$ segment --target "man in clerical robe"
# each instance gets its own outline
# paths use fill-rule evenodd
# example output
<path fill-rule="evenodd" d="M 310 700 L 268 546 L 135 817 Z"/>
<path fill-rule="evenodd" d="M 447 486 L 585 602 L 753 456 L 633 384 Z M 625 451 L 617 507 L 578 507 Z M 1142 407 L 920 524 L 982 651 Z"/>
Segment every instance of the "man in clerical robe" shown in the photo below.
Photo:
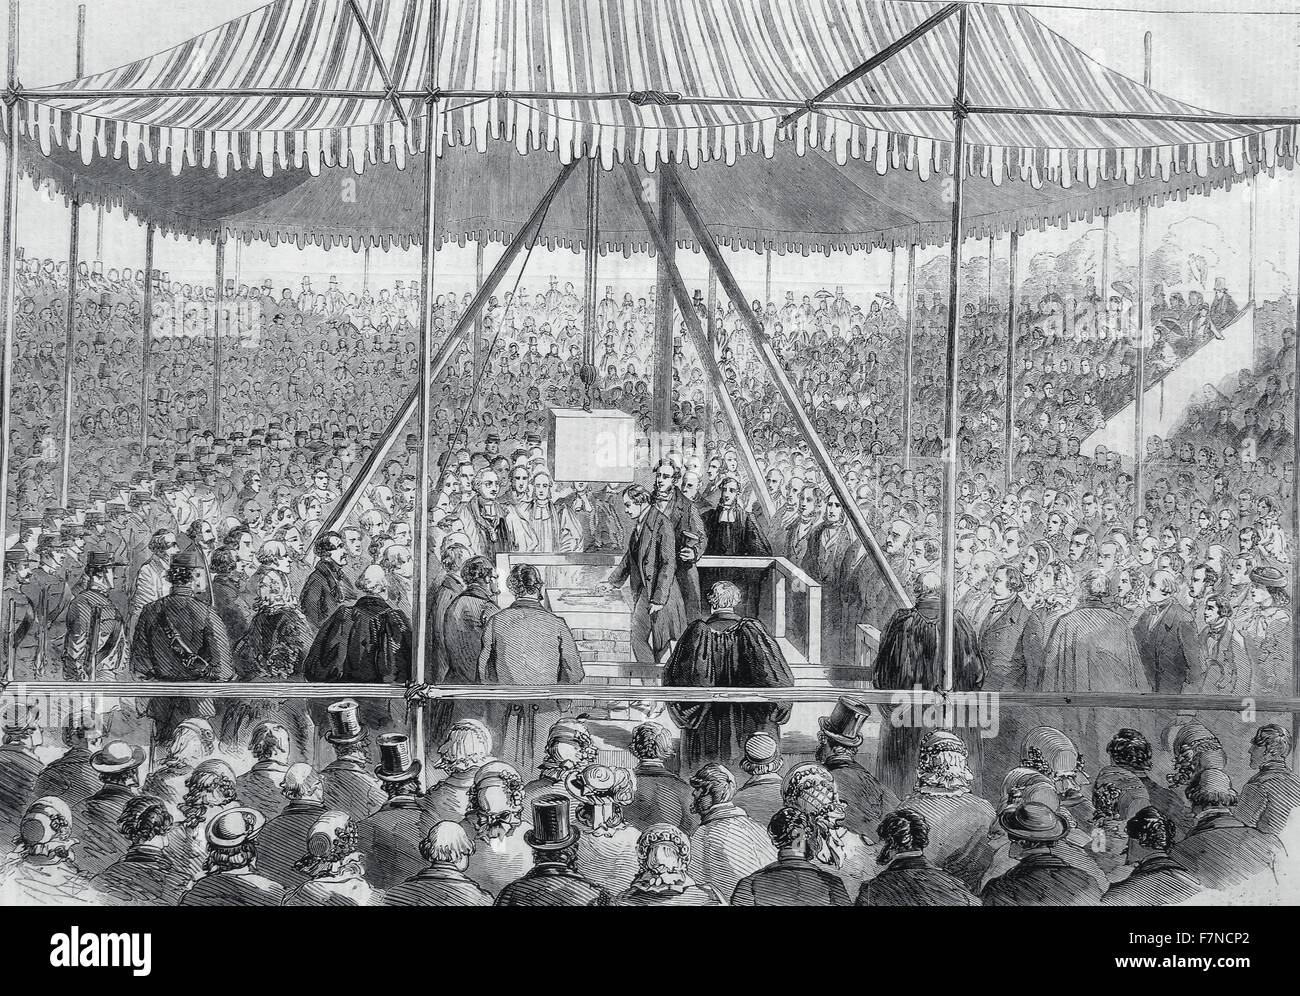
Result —
<path fill-rule="evenodd" d="M 735 477 L 722 477 L 718 487 L 718 506 L 705 511 L 702 516 L 710 556 L 727 557 L 771 557 L 771 548 L 755 517 L 740 505 L 741 485 Z M 760 572 L 728 568 L 701 568 L 699 572 L 701 588 L 707 592 L 719 581 L 730 581 L 741 590 L 740 614 L 752 618 L 757 617 Z"/>
<path fill-rule="evenodd" d="M 929 569 L 919 572 L 914 580 L 915 605 L 894 612 L 882 635 L 872 680 L 876 689 L 941 691 L 945 682 L 945 664 L 940 632 L 943 622 L 940 574 Z M 910 792 L 915 774 L 919 745 L 926 730 L 915 723 L 891 723 L 883 724 L 876 771 L 880 782 L 902 799 Z M 984 678 L 984 667 L 975 631 L 959 610 L 954 609 L 953 691 L 967 692 L 981 689 Z M 971 791 L 980 794 L 981 742 L 978 729 L 964 728 L 959 732 L 968 749 L 968 759 L 974 778 Z M 918 713 L 906 708 L 899 715 L 906 719 Z"/>
<path fill-rule="evenodd" d="M 706 619 L 693 621 L 677 643 L 663 673 L 662 685 L 677 687 L 730 687 L 757 688 L 792 687 L 795 681 L 779 647 L 758 620 L 745 618 L 734 612 L 741 595 L 735 584 L 725 581 L 714 584 L 707 597 L 712 614 Z M 790 703 L 736 703 L 678 702 L 667 705 L 672 718 L 681 730 L 680 759 L 682 772 L 693 772 L 712 760 L 729 766 L 742 756 L 744 742 L 755 733 L 766 733 L 780 743 L 780 728 L 790 717 Z"/>
<path fill-rule="evenodd" d="M 1111 576 L 1100 570 L 1092 570 L 1085 575 L 1080 585 L 1081 597 L 1078 607 L 1062 616 L 1052 628 L 1045 645 L 1043 677 L 1040 690 L 1057 692 L 1094 691 L 1145 693 L 1152 691 L 1128 617 L 1112 609 L 1113 585 Z M 1122 724 L 1111 710 L 1075 709 L 1062 711 L 1059 729 L 1077 745 L 1081 757 L 1096 758 Z M 1142 731 L 1154 739 L 1160 730 L 1154 714 L 1150 714 Z"/>
<path fill-rule="evenodd" d="M 538 553 L 564 553 L 583 552 L 582 529 L 572 512 L 566 507 L 553 500 L 553 484 L 550 474 L 542 468 L 533 474 L 530 484 L 530 497 L 510 506 L 505 516 L 506 529 L 512 549 L 517 552 Z"/>

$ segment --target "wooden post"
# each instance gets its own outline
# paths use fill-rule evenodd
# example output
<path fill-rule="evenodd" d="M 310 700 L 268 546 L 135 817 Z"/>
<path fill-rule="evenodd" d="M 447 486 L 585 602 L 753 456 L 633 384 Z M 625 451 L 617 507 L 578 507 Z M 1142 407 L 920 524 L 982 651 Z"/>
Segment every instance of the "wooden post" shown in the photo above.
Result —
<path fill-rule="evenodd" d="M 988 241 L 987 274 L 987 281 L 986 298 L 987 306 L 991 308 L 993 297 L 993 270 L 995 246 L 995 237 L 991 234 Z"/>
<path fill-rule="evenodd" d="M 770 518 L 776 514 L 776 507 L 764 485 L 761 471 L 747 437 L 745 428 L 734 408 L 717 360 L 692 304 L 689 291 L 673 259 L 668 239 L 659 222 L 650 211 L 650 206 L 640 192 L 643 188 L 635 168 L 629 163 L 624 163 L 625 173 L 633 199 L 639 208 L 660 260 L 666 260 L 666 273 L 669 283 L 669 291 L 682 313 L 685 326 L 720 403 L 763 513 Z M 660 188 L 672 190 L 669 183 L 664 181 Z"/>
<path fill-rule="evenodd" d="M 897 255 L 896 248 L 891 248 L 890 273 L 890 280 L 889 291 L 890 301 L 896 305 L 896 283 Z"/>
<path fill-rule="evenodd" d="M 71 205 L 68 263 L 68 282 L 65 319 L 65 348 L 63 398 L 63 417 L 61 445 L 60 505 L 66 507 L 68 502 L 70 478 L 72 419 L 74 400 L 73 375 L 73 362 L 76 328 L 77 291 L 79 271 L 79 227 L 81 203 L 74 190 Z"/>
<path fill-rule="evenodd" d="M 5 126 L 3 136 L 3 206 L 3 240 L 0 244 L 0 319 L 3 323 L 3 364 L 0 368 L 0 543 L 7 543 L 8 488 L 10 473 L 10 444 L 13 338 L 15 320 L 18 183 L 18 101 L 4 103 Z M 17 70 L 19 22 L 19 0 L 8 0 L 8 49 L 6 85 L 10 94 L 16 90 L 18 81 Z M 5 674 L 11 677 L 14 656 L 12 640 L 7 640 Z M 0 555 L 0 591 L 4 591 L 5 559 Z"/>
<path fill-rule="evenodd" d="M 674 261 L 677 236 L 675 212 L 667 184 L 661 181 L 655 184 L 658 194 L 657 218 L 667 251 L 657 255 L 654 339 L 654 411 L 653 426 L 660 434 L 673 431 L 673 335 L 674 301 L 669 270 Z"/>
<path fill-rule="evenodd" d="M 460 348 L 475 319 L 523 248 L 530 243 L 543 218 L 559 191 L 577 168 L 576 160 L 563 167 L 524 225 L 510 242 L 486 278 L 483 286 L 475 295 L 427 366 L 428 374 L 435 383 L 442 374 L 451 358 Z M 376 468 L 382 464 L 398 435 L 415 412 L 422 388 L 418 382 L 403 400 L 396 413 L 347 488 L 313 535 L 337 528 L 348 516 L 361 496 Z"/>
<path fill-rule="evenodd" d="M 763 324 L 748 305 L 743 292 L 673 166 L 666 163 L 661 166 L 664 176 L 694 235 L 696 243 L 705 254 L 733 305 L 746 323 L 758 352 L 793 418 L 796 426 L 832 490 L 841 501 L 847 519 L 885 580 L 889 590 L 902 606 L 910 606 L 910 599 L 890 567 L 855 499 L 845 483 L 833 458 L 811 422 L 794 387 L 791 383 L 780 358 L 776 355 Z"/>
<path fill-rule="evenodd" d="M 1017 312 L 1018 232 L 1013 228 L 1010 234 L 1009 263 L 1009 279 L 1007 333 L 1008 337 L 1006 360 L 1006 396 L 1004 441 L 1006 465 L 1006 491 L 1009 492 L 1015 479 L 1013 463 L 1013 418 L 1015 399 L 1015 367 L 1016 359 L 1015 342 L 1017 330 Z"/>
<path fill-rule="evenodd" d="M 911 468 L 912 450 L 911 428 L 912 424 L 912 382 L 914 342 L 916 288 L 915 279 L 916 257 L 916 246 L 913 242 L 908 248 L 907 289 L 908 297 L 904 338 L 902 421 L 902 461 L 905 470 Z"/>
<path fill-rule="evenodd" d="M 718 335 L 717 320 L 717 279 L 715 271 L 710 266 L 708 276 L 706 298 L 706 332 L 711 355 L 717 356 Z M 705 433 L 706 445 L 712 441 L 714 436 L 715 408 L 714 393 L 710 392 L 706 394 L 706 416 Z M 726 389 L 724 384 L 721 389 Z"/>
<path fill-rule="evenodd" d="M 416 470 L 418 486 L 416 512 L 412 533 L 412 682 L 417 685 L 425 683 L 427 677 L 428 585 L 430 555 L 438 556 L 441 551 L 426 549 L 427 536 L 425 525 L 430 515 L 431 417 L 434 406 L 434 389 L 436 381 L 430 370 L 435 318 L 435 268 L 438 234 L 436 230 L 438 149 L 441 130 L 441 104 L 429 98 L 425 103 L 425 168 L 423 188 L 423 235 L 421 253 L 421 319 L 419 352 L 421 376 L 418 386 L 417 420 L 419 445 Z M 424 762 L 426 707 L 418 705 L 408 709 L 409 729 L 415 757 Z M 428 80 L 431 93 L 436 84 L 439 2 L 433 2 L 430 12 Z"/>
<path fill-rule="evenodd" d="M 472 361 L 475 378 L 479 376 L 481 359 L 483 328 L 482 313 L 474 322 L 472 337 Z M 485 241 L 481 238 L 475 242 L 475 281 L 476 291 L 482 288 L 484 275 L 484 265 Z"/>
<path fill-rule="evenodd" d="M 225 241 L 224 235 L 219 235 L 216 241 L 215 252 L 215 283 L 213 329 L 213 368 L 212 431 L 215 436 L 220 436 L 222 360 L 222 336 L 224 332 L 224 317 L 223 313 L 224 301 Z"/>
<path fill-rule="evenodd" d="M 765 286 L 764 299 L 762 303 L 765 312 L 767 305 L 772 302 L 772 246 L 770 242 L 766 246 L 764 254 L 765 264 Z"/>
<path fill-rule="evenodd" d="M 1138 298 L 1136 339 L 1135 404 L 1134 439 L 1134 515 L 1140 514 L 1145 505 L 1143 471 L 1145 448 L 1144 397 L 1146 377 L 1146 331 L 1147 319 L 1146 258 L 1148 215 L 1148 206 L 1144 201 L 1139 208 L 1138 270 L 1136 292 Z M 1144 85 L 1150 88 L 1152 72 L 1152 34 L 1148 30 L 1144 37 Z"/>
<path fill-rule="evenodd" d="M 1257 246 L 1258 224 L 1258 173 L 1250 179 L 1249 245 L 1248 301 L 1254 304 L 1256 291 Z"/>
<path fill-rule="evenodd" d="M 142 452 L 148 447 L 150 422 L 149 412 L 150 368 L 152 348 L 154 246 L 156 230 L 155 224 L 151 221 L 146 226 L 145 259 L 145 277 L 141 324 L 142 338 L 141 407 L 141 446 Z"/>
<path fill-rule="evenodd" d="M 1300 625 L 1296 625 L 1293 616 L 1292 623 L 1293 668 L 1292 688 L 1295 696 L 1300 698 Z M 1292 458 L 1293 481 L 1292 516 L 1292 537 L 1300 536 L 1300 493 L 1295 493 L 1294 486 L 1295 457 L 1293 451 Z M 1290 428 L 1294 440 L 1296 431 L 1300 431 L 1300 392 L 1293 392 L 1292 421 Z M 1291 592 L 1300 591 L 1300 558 L 1293 554 L 1291 561 Z M 1296 314 L 1295 328 L 1300 332 L 1300 271 L 1297 275 L 1295 306 Z M 1300 743 L 1300 712 L 1293 713 L 1293 745 Z M 6 390 L 5 402 L 7 411 L 8 394 Z M 1296 748 L 1293 746 L 1293 758 Z"/>
<path fill-rule="evenodd" d="M 1108 209 L 1103 215 L 1103 226 L 1101 268 L 1100 279 L 1101 284 L 1100 291 L 1104 320 L 1109 322 L 1109 299 L 1110 293 L 1109 274 L 1110 268 L 1109 264 L 1110 248 L 1110 213 Z"/>
<path fill-rule="evenodd" d="M 956 91 L 953 111 L 954 123 L 952 150 L 952 203 L 950 241 L 949 305 L 945 375 L 947 392 L 944 455 L 945 484 L 943 491 L 943 539 L 941 550 L 944 591 L 942 602 L 942 624 L 939 632 L 944 668 L 944 690 L 952 691 L 954 681 L 956 502 L 959 460 L 958 445 L 959 403 L 960 394 L 957 387 L 960 314 L 960 269 L 962 236 L 964 173 L 964 135 L 968 7 L 964 3 L 959 12 Z"/>
<path fill-rule="evenodd" d="M 594 156 L 588 160 L 586 196 L 586 252 L 584 272 L 583 359 L 585 363 L 593 365 L 597 362 L 596 351 L 596 342 L 598 334 L 597 301 L 599 242 L 599 194 L 600 172 L 599 160 Z"/>
<path fill-rule="evenodd" d="M 364 248 L 363 253 L 363 293 L 369 291 L 370 278 L 371 256 L 371 247 L 368 243 Z"/>

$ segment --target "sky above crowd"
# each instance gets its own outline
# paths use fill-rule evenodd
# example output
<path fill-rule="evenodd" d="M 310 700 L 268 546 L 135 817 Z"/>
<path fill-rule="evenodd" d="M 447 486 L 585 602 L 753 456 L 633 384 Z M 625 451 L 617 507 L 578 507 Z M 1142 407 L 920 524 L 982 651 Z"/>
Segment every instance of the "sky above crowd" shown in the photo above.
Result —
<path fill-rule="evenodd" d="M 1216 3 L 1205 0 L 1129 0 L 1117 3 L 1080 0 L 1074 4 L 1026 3 L 1036 17 L 1101 63 L 1140 80 L 1143 72 L 1143 34 L 1152 32 L 1152 86 L 1174 97 L 1217 111 L 1256 115 L 1300 113 L 1300 16 L 1293 3 L 1262 0 Z M 263 5 L 245 0 L 215 4 L 198 0 L 88 0 L 84 65 L 91 74 L 181 43 L 189 37 Z M 1240 185 L 1231 192 L 1162 208 L 1151 213 L 1150 246 L 1176 242 L 1176 252 L 1205 254 L 1214 272 L 1224 274 L 1244 299 L 1248 268 L 1248 188 Z M 1300 236 L 1300 176 L 1285 172 L 1259 182 L 1257 281 L 1263 295 L 1295 288 Z M 76 1 L 68 0 L 28 1 L 22 11 L 20 74 L 26 87 L 58 83 L 75 76 Z M 277 286 L 293 285 L 305 273 L 322 286 L 335 274 L 347 289 L 360 289 L 361 257 L 351 251 L 252 246 L 240 249 L 238 277 L 249 284 L 270 276 Z M 862 293 L 889 287 L 891 254 L 879 251 L 833 258 L 776 257 L 773 264 L 773 288 L 802 290 L 839 284 Z M 42 197 L 24 183 L 20 211 L 20 242 L 35 256 L 67 257 L 67 207 Z M 162 239 L 157 245 L 158 265 L 179 279 L 201 280 L 212 272 L 212 245 Z M 143 227 L 112 214 L 104 222 L 105 265 L 143 265 Z M 1099 228 L 1077 223 L 1066 230 L 1027 234 L 1021 241 L 1022 258 L 1056 254 L 1101 242 Z M 567 250 L 536 251 L 520 284 L 543 291 L 552 275 L 579 283 L 583 258 Z M 419 251 L 371 252 L 371 284 L 381 286 L 418 275 Z M 648 285 L 653 279 L 653 263 L 645 258 L 609 257 L 601 262 L 601 283 Z M 440 252 L 436 271 L 452 288 L 472 282 L 475 251 L 452 246 Z M 739 278 L 751 296 L 761 296 L 765 261 L 753 252 L 741 251 L 730 256 Z M 1136 260 L 1136 217 L 1119 217 L 1112 224 L 1112 253 Z M 97 230 L 94 212 L 88 209 L 82 219 L 82 258 L 95 259 Z M 701 257 L 687 253 L 680 259 L 687 282 L 698 284 L 707 272 Z M 966 259 L 988 256 L 988 243 L 967 242 Z M 1005 260 L 1008 239 L 997 240 L 993 257 Z M 485 251 L 489 267 L 502 249 L 493 244 Z M 921 251 L 921 265 L 942 250 Z M 227 261 L 227 275 L 234 274 L 234 249 Z M 897 281 L 904 270 L 900 251 Z"/>

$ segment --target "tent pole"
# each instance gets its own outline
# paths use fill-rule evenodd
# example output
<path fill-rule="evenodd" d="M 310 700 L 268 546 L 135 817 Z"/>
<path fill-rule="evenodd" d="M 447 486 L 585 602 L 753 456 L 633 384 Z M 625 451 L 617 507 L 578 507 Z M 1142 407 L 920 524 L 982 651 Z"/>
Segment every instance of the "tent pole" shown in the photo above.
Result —
<path fill-rule="evenodd" d="M 81 203 L 75 193 L 72 199 L 69 238 L 68 286 L 66 300 L 65 327 L 65 348 L 63 394 L 63 419 L 61 443 L 60 505 L 66 508 L 68 501 L 70 478 L 72 416 L 74 401 L 73 378 L 73 362 L 76 328 L 76 314 L 79 267 L 79 226 Z"/>
<path fill-rule="evenodd" d="M 658 219 L 667 253 L 659 252 L 657 257 L 654 329 L 654 429 L 660 433 L 670 433 L 673 429 L 673 327 L 674 307 L 670 269 L 674 263 L 676 243 L 676 219 L 672 199 L 666 182 L 655 183 L 658 193 Z M 644 195 L 637 198 L 640 203 Z"/>
<path fill-rule="evenodd" d="M 706 298 L 706 328 L 710 354 L 716 357 L 718 340 L 717 307 L 717 280 L 716 273 L 710 265 L 708 275 Z M 715 409 L 714 393 L 710 392 L 706 396 L 706 413 L 705 434 L 706 446 L 714 440 Z"/>
<path fill-rule="evenodd" d="M 1014 480 L 1013 453 L 1013 416 L 1015 397 L 1015 378 L 1017 319 L 1016 307 L 1017 303 L 1018 233 L 1013 227 L 1010 233 L 1007 334 L 1005 427 L 1004 441 L 1006 464 L 1006 492 L 1010 492 Z"/>
<path fill-rule="evenodd" d="M 987 306 L 991 309 L 993 301 L 993 276 L 995 245 L 995 237 L 991 234 L 989 238 L 987 264 L 987 281 L 986 298 Z"/>
<path fill-rule="evenodd" d="M 953 110 L 954 128 L 951 157 L 952 167 L 952 211 L 951 215 L 948 320 L 945 373 L 947 394 L 946 403 L 946 419 L 943 462 L 945 474 L 942 526 L 944 533 L 941 550 L 944 591 L 939 638 L 943 645 L 944 689 L 950 691 L 954 688 L 956 503 L 959 464 L 958 437 L 960 391 L 957 386 L 960 315 L 960 288 L 964 177 L 964 140 L 967 39 L 967 8 L 964 4 L 959 12 L 956 88 Z"/>
<path fill-rule="evenodd" d="M 1259 177 L 1257 173 L 1250 179 L 1249 249 L 1248 300 L 1251 304 L 1255 302 L 1258 219 L 1258 189 Z"/>
<path fill-rule="evenodd" d="M 763 305 L 764 311 L 768 304 L 772 302 L 772 244 L 767 242 L 764 253 L 765 263 L 765 288 Z"/>
<path fill-rule="evenodd" d="M 1136 292 L 1138 296 L 1136 346 L 1134 446 L 1134 486 L 1135 518 L 1145 507 L 1143 467 L 1145 449 L 1144 396 L 1146 381 L 1146 331 L 1148 302 L 1146 284 L 1146 260 L 1148 213 L 1148 204 L 1144 201 L 1139 208 L 1138 274 Z M 1152 34 L 1148 30 L 1144 37 L 1144 85 L 1150 88 L 1152 73 Z"/>
<path fill-rule="evenodd" d="M 780 358 L 775 353 L 765 327 L 746 302 L 745 296 L 689 194 L 669 162 L 660 167 L 676 201 L 695 236 L 696 243 L 708 259 L 731 302 L 746 323 L 758 352 L 827 482 L 841 502 L 847 519 L 884 578 L 889 589 L 904 607 L 912 603 L 883 554 L 855 498 L 846 485 L 833 458 L 811 422 L 794 387 L 791 383 Z"/>
<path fill-rule="evenodd" d="M 490 295 L 494 293 L 508 269 L 523 248 L 532 240 L 541 221 L 560 190 L 579 165 L 575 160 L 563 167 L 528 219 L 511 241 L 488 275 L 484 283 L 428 364 L 429 377 L 436 383 L 451 358 L 459 349 L 467 333 Z M 374 472 L 383 462 L 401 431 L 414 413 L 422 386 L 418 381 L 405 398 L 369 456 L 354 476 L 353 483 L 346 489 L 314 535 L 337 528 L 352 511 Z"/>
<path fill-rule="evenodd" d="M 895 301 L 896 289 L 896 281 L 897 257 L 896 248 L 891 248 L 890 273 L 889 295 L 891 303 Z"/>
<path fill-rule="evenodd" d="M 369 292 L 371 257 L 371 247 L 368 243 L 364 248 L 363 253 L 363 293 Z"/>
<path fill-rule="evenodd" d="M 212 409 L 212 431 L 215 436 L 220 436 L 222 348 L 221 339 L 224 332 L 223 310 L 224 306 L 225 237 L 218 236 L 215 248 L 215 284 L 213 326 L 213 386 Z"/>
<path fill-rule="evenodd" d="M 1101 285 L 1100 290 L 1102 313 L 1099 320 L 1109 323 L 1109 303 L 1110 287 L 1109 283 L 1110 261 L 1110 210 L 1105 210 L 1103 216 L 1102 251 L 1100 281 Z"/>
<path fill-rule="evenodd" d="M 0 318 L 3 322 L 3 364 L 0 368 L 0 543 L 8 543 L 7 523 L 10 465 L 9 447 L 11 418 L 13 331 L 15 320 L 18 181 L 19 177 L 17 144 L 19 103 L 14 101 L 4 104 L 5 125 L 3 137 L 3 242 L 0 248 Z M 8 0 L 8 18 L 7 87 L 11 93 L 17 88 L 17 72 L 19 21 L 19 0 Z M 6 636 L 4 668 L 0 670 L 7 682 L 12 680 L 14 663 L 10 640 Z M 4 591 L 5 559 L 0 555 L 0 591 Z M 0 620 L 7 634 L 9 620 Z"/>
<path fill-rule="evenodd" d="M 584 271 L 584 316 L 583 361 L 592 365 L 596 364 L 597 308 L 598 257 L 599 233 L 599 194 L 600 172 L 599 160 L 594 155 L 588 160 L 586 196 L 586 255 Z"/>
<path fill-rule="evenodd" d="M 472 340 L 472 361 L 476 377 L 480 369 L 481 359 L 483 327 L 483 319 L 481 314 L 474 322 Z M 481 236 L 475 243 L 475 287 L 477 292 L 483 286 L 485 244 Z"/>
<path fill-rule="evenodd" d="M 145 274 L 144 293 L 141 318 L 142 344 L 141 403 L 141 449 L 143 454 L 149 444 L 149 394 L 150 386 L 149 373 L 152 348 L 154 247 L 156 228 L 153 222 L 146 224 L 145 257 Z"/>
<path fill-rule="evenodd" d="M 912 457 L 912 440 L 911 436 L 912 414 L 912 372 L 913 364 L 916 291 L 915 279 L 916 257 L 916 243 L 910 243 L 908 249 L 907 284 L 908 297 L 904 338 L 902 421 L 902 460 L 904 470 L 911 469 Z"/>
<path fill-rule="evenodd" d="M 735 410 L 710 340 L 702 328 L 698 314 L 692 304 L 690 294 L 672 255 L 671 245 L 658 220 L 652 213 L 649 205 L 641 193 L 643 188 L 635 167 L 625 160 L 624 167 L 633 201 L 638 205 L 660 260 L 665 262 L 670 291 L 683 315 L 683 321 L 714 388 L 710 396 L 717 396 L 761 507 L 769 518 L 775 515 L 776 508 L 763 483 L 762 473 L 745 432 L 744 426 Z M 667 181 L 660 183 L 661 189 L 671 189 Z"/>
<path fill-rule="evenodd" d="M 428 375 L 435 320 L 435 285 L 438 149 L 441 126 L 441 110 L 438 103 L 430 100 L 425 102 L 425 165 L 423 189 L 423 234 L 421 252 L 421 331 L 419 349 L 421 376 L 418 387 L 417 422 L 419 427 L 416 478 L 418 482 L 416 514 L 412 532 L 412 643 L 413 655 L 411 681 L 418 686 L 425 683 L 427 674 L 428 589 L 430 553 L 436 557 L 441 551 L 427 549 L 426 523 L 430 515 L 431 417 L 434 406 L 435 377 Z M 415 704 L 407 710 L 414 757 L 425 760 L 426 708 L 421 704 Z M 431 86 L 436 80 L 439 4 L 434 2 L 430 9 L 429 80 Z"/>
<path fill-rule="evenodd" d="M 85 74 L 85 56 L 86 4 L 79 4 L 77 12 L 76 58 L 76 78 L 81 79 Z M 97 206 L 95 262 L 103 263 L 103 242 L 105 210 L 102 203 Z"/>

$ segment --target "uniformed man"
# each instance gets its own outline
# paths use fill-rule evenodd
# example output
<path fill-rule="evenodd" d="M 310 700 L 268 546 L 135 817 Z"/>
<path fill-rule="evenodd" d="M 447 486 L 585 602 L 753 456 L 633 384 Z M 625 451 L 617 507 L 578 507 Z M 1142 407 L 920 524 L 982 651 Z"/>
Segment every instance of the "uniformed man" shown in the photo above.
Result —
<path fill-rule="evenodd" d="M 84 586 L 71 601 L 66 614 L 66 632 L 63 650 L 63 678 L 68 681 L 117 681 L 125 677 L 128 649 L 125 618 L 111 597 L 116 581 L 115 570 L 127 565 L 113 559 L 112 554 L 96 550 L 88 552 L 84 572 Z"/>
<path fill-rule="evenodd" d="M 39 647 L 38 635 L 35 623 L 35 610 L 28 596 L 27 586 L 39 562 L 21 546 L 4 551 L 5 567 L 3 602 L 3 616 L 0 620 L 0 631 L 4 632 L 6 641 L 4 665 L 0 673 L 10 678 L 18 679 L 34 677 L 34 667 Z"/>
<path fill-rule="evenodd" d="M 57 533 L 43 536 L 37 549 L 39 563 L 23 589 L 32 607 L 37 646 L 34 668 L 36 675 L 44 675 L 62 656 L 66 612 L 71 599 L 71 593 L 62 571 L 67 546 Z"/>
<path fill-rule="evenodd" d="M 166 576 L 171 592 L 144 608 L 136 625 L 130 651 L 131 669 L 144 680 L 229 682 L 235 678 L 230 645 L 224 626 L 216 610 L 201 596 L 205 579 L 199 551 L 191 550 L 175 554 Z M 212 698 L 173 699 L 157 698 L 149 700 L 144 712 L 155 722 L 155 741 L 166 741 L 180 722 L 192 716 L 210 717 L 216 714 Z"/>

